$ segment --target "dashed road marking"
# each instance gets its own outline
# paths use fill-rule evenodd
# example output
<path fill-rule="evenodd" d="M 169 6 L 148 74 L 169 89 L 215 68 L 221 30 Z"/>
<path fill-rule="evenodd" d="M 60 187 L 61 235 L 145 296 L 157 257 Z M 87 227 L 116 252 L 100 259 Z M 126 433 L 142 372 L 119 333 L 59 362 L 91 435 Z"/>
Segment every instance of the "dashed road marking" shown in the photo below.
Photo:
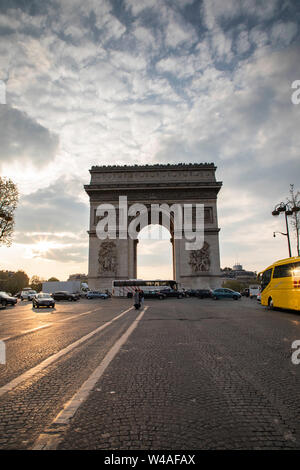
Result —
<path fill-rule="evenodd" d="M 102 307 L 101 307 L 96 308 L 96 309 L 85 312 L 78 314 L 73 315 L 73 316 L 66 318 L 57 320 L 56 322 L 54 319 L 55 323 L 57 323 L 67 321 L 72 320 L 70 319 L 76 318 L 92 313 L 96 311 L 98 311 L 102 309 Z"/>
<path fill-rule="evenodd" d="M 20 318 L 14 318 L 8 317 L 3 320 L 7 322 L 7 323 L 11 323 L 25 321 L 39 319 L 37 320 L 42 320 L 42 318 L 38 318 L 36 315 L 39 313 L 35 313 L 37 314 L 33 316 Z M 63 319 L 56 320 L 54 319 L 55 322 L 67 321 L 73 318 L 88 314 L 99 310 L 103 308 L 102 307 L 98 307 L 98 308 L 77 314 L 73 315 L 70 317 Z M 52 315 L 56 313 L 57 312 L 52 311 L 50 312 L 43 312 L 43 315 Z M 60 312 L 60 314 L 65 314 L 69 312 L 67 312 Z"/>
<path fill-rule="evenodd" d="M 14 335 L 8 336 L 0 339 L 0 341 L 6 341 L 20 337 L 42 329 L 47 328 L 53 325 L 51 324 L 47 324 L 35 328 L 23 331 Z"/>
<path fill-rule="evenodd" d="M 68 353 L 81 344 L 86 341 L 124 315 L 134 308 L 130 307 L 118 315 L 108 322 L 102 325 L 91 332 L 72 343 L 68 346 L 56 353 L 52 355 L 46 359 L 36 366 L 23 373 L 5 385 L 0 388 L 0 397 L 6 393 L 14 389 L 20 384 L 31 377 L 47 367 L 61 357 Z"/>
<path fill-rule="evenodd" d="M 138 325 L 148 307 L 147 305 L 125 332 L 115 343 L 95 370 L 68 402 L 64 406 L 63 410 L 59 413 L 52 423 L 38 438 L 33 445 L 32 450 L 55 450 L 59 444 L 63 439 L 63 435 L 70 420 L 75 414 L 78 409 L 87 399 L 90 393 L 105 371 L 120 349 Z"/>
<path fill-rule="evenodd" d="M 8 341 L 12 339 L 19 338 L 20 336 L 24 336 L 30 334 L 28 333 L 33 333 L 36 331 L 41 330 L 44 328 L 49 328 L 50 326 L 54 326 L 57 324 L 55 323 L 60 323 L 65 321 L 72 320 L 72 318 L 76 318 L 93 313 L 102 309 L 102 307 L 100 307 L 93 310 L 89 310 L 86 312 L 80 313 L 76 315 L 72 315 L 71 317 L 61 319 L 56 321 L 54 319 L 53 323 L 48 323 L 45 325 L 35 327 L 37 328 L 32 328 L 29 330 L 22 331 L 19 333 L 14 334 L 16 335 L 7 336 L 4 338 L 0 338 L 0 341 Z M 18 320 L 13 320 L 10 322 L 21 321 L 20 319 Z M 31 317 L 29 318 L 36 319 L 38 319 L 36 317 Z M 41 320 L 41 318 L 40 318 L 37 320 Z"/>
<path fill-rule="evenodd" d="M 6 322 L 7 323 L 11 324 L 12 323 L 24 321 L 27 321 L 36 319 L 36 317 L 34 316 L 29 316 L 31 317 L 17 318 L 10 318 L 4 319 Z"/>

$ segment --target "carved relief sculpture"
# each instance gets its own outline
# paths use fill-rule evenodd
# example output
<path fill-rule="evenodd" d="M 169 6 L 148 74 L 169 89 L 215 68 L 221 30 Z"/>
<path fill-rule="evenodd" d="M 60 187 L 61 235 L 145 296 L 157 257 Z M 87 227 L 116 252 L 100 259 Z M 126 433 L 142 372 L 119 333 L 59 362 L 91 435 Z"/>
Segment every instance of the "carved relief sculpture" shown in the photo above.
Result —
<path fill-rule="evenodd" d="M 101 243 L 101 245 L 98 254 L 99 269 L 99 273 L 108 272 L 116 272 L 117 266 L 117 253 L 116 244 L 114 241 L 110 240 L 106 240 Z"/>
<path fill-rule="evenodd" d="M 190 257 L 189 264 L 194 272 L 206 272 L 210 270 L 210 249 L 209 244 L 205 241 L 202 248 L 198 250 L 192 250 L 190 253 Z"/>

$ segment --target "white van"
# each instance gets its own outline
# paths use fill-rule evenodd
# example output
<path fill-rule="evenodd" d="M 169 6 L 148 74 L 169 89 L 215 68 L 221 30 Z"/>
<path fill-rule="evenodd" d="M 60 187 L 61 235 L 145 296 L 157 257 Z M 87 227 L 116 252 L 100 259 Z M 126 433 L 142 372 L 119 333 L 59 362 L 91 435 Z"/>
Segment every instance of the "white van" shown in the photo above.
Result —
<path fill-rule="evenodd" d="M 257 298 L 257 297 L 260 293 L 260 286 L 258 285 L 251 285 L 253 286 L 249 286 L 249 297 L 252 298 Z"/>
<path fill-rule="evenodd" d="M 20 297 L 21 301 L 26 300 L 27 300 L 31 301 L 33 298 L 37 293 L 35 290 L 30 289 L 25 289 L 21 292 Z"/>

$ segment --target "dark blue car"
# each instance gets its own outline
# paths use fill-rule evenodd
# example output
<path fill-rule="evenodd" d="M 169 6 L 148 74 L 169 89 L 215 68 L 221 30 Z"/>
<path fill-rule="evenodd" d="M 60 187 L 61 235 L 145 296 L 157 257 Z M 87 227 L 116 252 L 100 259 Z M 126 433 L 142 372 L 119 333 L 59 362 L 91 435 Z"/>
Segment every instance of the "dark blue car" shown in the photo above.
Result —
<path fill-rule="evenodd" d="M 6 292 L 2 292 L 1 290 L 0 295 L 0 305 L 4 307 L 5 307 L 8 305 L 12 305 L 12 306 L 16 305 L 17 301 L 17 298 L 7 294 Z"/>
<path fill-rule="evenodd" d="M 214 290 L 213 289 L 212 295 L 213 299 L 218 300 L 224 298 L 231 298 L 235 300 L 237 300 L 241 298 L 241 294 L 240 293 L 227 288 L 218 288 Z"/>
<path fill-rule="evenodd" d="M 86 298 L 88 299 L 92 299 L 96 298 L 105 299 L 109 298 L 109 295 L 105 293 L 102 293 L 98 291 L 90 291 L 86 294 Z"/>

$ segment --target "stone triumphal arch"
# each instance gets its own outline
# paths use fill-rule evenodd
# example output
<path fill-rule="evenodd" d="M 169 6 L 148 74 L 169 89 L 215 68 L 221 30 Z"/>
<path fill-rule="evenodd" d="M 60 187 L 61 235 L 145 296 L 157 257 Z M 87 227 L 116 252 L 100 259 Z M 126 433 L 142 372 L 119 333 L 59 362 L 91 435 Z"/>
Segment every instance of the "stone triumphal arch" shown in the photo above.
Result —
<path fill-rule="evenodd" d="M 204 204 L 204 243 L 200 249 L 192 250 L 186 250 L 185 238 L 177 239 L 174 235 L 174 226 L 172 217 L 170 226 L 173 260 L 173 277 L 180 283 L 181 287 L 190 288 L 213 288 L 219 285 L 220 269 L 219 244 L 219 232 L 217 216 L 217 195 L 223 183 L 216 181 L 215 174 L 216 168 L 214 164 L 198 163 L 196 164 L 167 164 L 124 166 L 95 166 L 90 169 L 91 180 L 89 185 L 85 185 L 85 189 L 90 198 L 89 258 L 89 288 L 95 289 L 111 288 L 113 279 L 135 279 L 137 275 L 137 239 L 120 237 L 118 231 L 116 239 L 99 239 L 96 232 L 97 225 L 100 219 L 97 213 L 98 206 L 104 204 L 110 204 L 115 207 L 118 214 L 119 196 L 127 196 L 128 205 L 136 203 L 143 203 L 149 211 L 152 204 L 198 204 Z M 161 278 L 158 271 L 156 278 Z M 162 217 L 158 221 L 162 225 Z"/>

